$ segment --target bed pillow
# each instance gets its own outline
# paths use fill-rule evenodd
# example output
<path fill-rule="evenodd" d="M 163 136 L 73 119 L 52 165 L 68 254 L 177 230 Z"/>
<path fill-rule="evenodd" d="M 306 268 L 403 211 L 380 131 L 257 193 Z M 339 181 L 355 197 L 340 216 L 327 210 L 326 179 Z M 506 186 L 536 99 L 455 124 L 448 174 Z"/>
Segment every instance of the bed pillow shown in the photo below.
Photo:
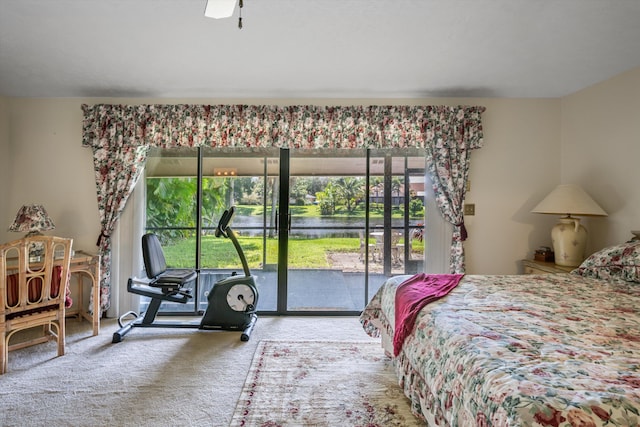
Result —
<path fill-rule="evenodd" d="M 603 249 L 589 256 L 573 273 L 585 277 L 593 277 L 603 279 L 621 279 L 627 281 L 640 282 L 640 240 L 632 240 L 625 243 Z"/>

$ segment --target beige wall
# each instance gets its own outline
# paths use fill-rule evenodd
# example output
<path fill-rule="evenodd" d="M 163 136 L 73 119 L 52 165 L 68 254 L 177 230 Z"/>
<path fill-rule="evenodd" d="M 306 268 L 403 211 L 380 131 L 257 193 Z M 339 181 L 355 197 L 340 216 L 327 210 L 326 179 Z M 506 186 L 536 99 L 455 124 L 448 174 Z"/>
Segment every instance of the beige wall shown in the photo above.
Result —
<path fill-rule="evenodd" d="M 99 223 L 91 149 L 81 147 L 82 115 L 79 101 L 66 99 L 9 99 L 8 105 L 11 128 L 11 139 L 10 148 L 11 190 L 4 214 L 0 221 L 0 233 L 4 232 L 2 242 L 19 236 L 6 230 L 21 205 L 28 203 L 42 203 L 56 224 L 55 235 L 74 238 L 74 248 L 94 251 L 99 229 Z"/>
<path fill-rule="evenodd" d="M 631 237 L 630 230 L 640 230 L 640 179 L 637 174 L 640 167 L 640 67 L 566 97 L 562 101 L 562 153 L 561 182 L 579 184 L 595 199 L 610 216 L 603 218 L 591 218 L 585 223 L 589 233 L 588 253 L 612 244 L 619 243 Z"/>
<path fill-rule="evenodd" d="M 10 165 L 11 165 L 9 126 L 9 122 L 7 104 L 7 100 L 0 96 L 0 222 L 0 236 L 10 224 L 10 222 L 5 223 L 10 214 L 10 208 L 9 203 L 12 185 Z M 1 238 L 0 243 L 8 239 Z"/>
<path fill-rule="evenodd" d="M 465 219 L 470 236 L 465 245 L 467 260 L 467 273 L 472 274 L 513 274 L 519 272 L 521 258 L 533 258 L 533 250 L 542 245 L 550 245 L 550 232 L 553 222 L 548 216 L 529 213 L 533 208 L 560 179 L 560 104 L 559 100 L 544 99 L 536 100 L 491 99 L 481 101 L 488 108 L 483 117 L 485 146 L 473 153 L 470 175 L 470 189 L 466 197 L 466 202 L 476 204 L 476 215 Z"/>
<path fill-rule="evenodd" d="M 476 216 L 466 218 L 470 237 L 466 244 L 469 274 L 510 274 L 519 272 L 518 260 L 531 255 L 536 247 L 548 243 L 549 230 L 553 224 L 553 218 L 528 213 L 560 179 L 560 100 L 500 99 L 352 100 L 222 100 L 76 99 L 8 99 L 6 103 L 12 129 L 11 138 L 11 189 L 6 204 L 9 208 L 1 212 L 0 224 L 8 224 L 0 230 L 2 242 L 15 237 L 5 231 L 16 211 L 23 203 L 36 202 L 43 203 L 56 223 L 56 235 L 74 237 L 74 248 L 94 251 L 99 228 L 91 149 L 81 147 L 82 116 L 81 103 L 157 103 L 161 102 L 295 104 L 323 104 L 340 105 L 363 104 L 458 104 L 483 105 L 488 108 L 484 116 L 485 146 L 472 154 L 471 189 L 466 200 L 476 204 Z"/>
<path fill-rule="evenodd" d="M 634 176 L 640 156 L 640 135 L 637 124 L 640 111 L 640 69 L 636 69 L 562 99 L 432 99 L 410 100 L 230 100 L 86 99 L 0 99 L 0 178 L 5 184 L 0 191 L 2 206 L 0 210 L 0 237 L 3 242 L 16 236 L 5 231 L 22 203 L 39 202 L 45 205 L 56 222 L 56 234 L 74 237 L 76 249 L 94 250 L 99 227 L 91 150 L 81 146 L 82 103 L 152 103 L 157 102 L 297 104 L 459 104 L 482 105 L 488 108 L 484 115 L 485 147 L 472 153 L 471 186 L 466 202 L 476 204 L 476 215 L 466 219 L 470 237 L 466 243 L 468 274 L 507 274 L 519 272 L 519 259 L 531 256 L 537 246 L 550 244 L 549 232 L 556 219 L 552 216 L 531 214 L 530 210 L 559 182 L 575 182 L 581 185 L 610 213 L 610 217 L 584 221 L 590 232 L 589 251 L 627 239 L 629 230 L 640 228 L 640 196 Z"/>

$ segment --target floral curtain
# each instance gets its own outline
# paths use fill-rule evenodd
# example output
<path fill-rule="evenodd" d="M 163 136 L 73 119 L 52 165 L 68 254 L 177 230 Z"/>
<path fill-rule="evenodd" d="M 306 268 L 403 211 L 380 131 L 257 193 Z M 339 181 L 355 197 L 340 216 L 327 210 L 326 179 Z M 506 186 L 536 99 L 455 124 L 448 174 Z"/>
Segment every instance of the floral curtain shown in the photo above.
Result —
<path fill-rule="evenodd" d="M 253 147 L 304 148 L 391 148 L 414 147 L 426 149 L 439 206 L 446 218 L 456 226 L 452 248 L 452 272 L 464 272 L 464 258 L 462 247 L 464 225 L 460 214 L 464 193 L 468 164 L 468 151 L 483 146 L 481 116 L 486 108 L 477 106 L 312 106 L 308 105 L 286 106 L 262 105 L 118 105 L 100 104 L 91 106 L 83 104 L 83 146 L 93 148 L 99 210 L 102 224 L 99 245 L 103 259 L 102 306 L 105 311 L 109 305 L 110 235 L 145 163 L 147 151 L 150 147 L 166 148 L 207 146 L 212 147 Z"/>
<path fill-rule="evenodd" d="M 482 142 L 482 128 L 477 126 L 474 114 L 469 115 L 463 110 L 458 110 L 455 118 L 440 110 L 440 118 L 435 117 L 427 125 L 427 139 L 432 142 L 425 146 L 425 153 L 428 171 L 432 182 L 437 204 L 444 218 L 454 225 L 450 257 L 450 273 L 465 273 L 465 263 L 463 242 L 467 237 L 467 231 L 464 224 L 463 205 L 470 162 L 471 149 L 481 148 Z"/>
<path fill-rule="evenodd" d="M 101 257 L 101 266 L 100 305 L 103 310 L 107 310 L 110 305 L 111 253 L 111 234 L 115 228 L 118 219 L 143 169 L 150 146 L 138 144 L 139 136 L 136 132 L 138 127 L 132 117 L 112 113 L 104 117 L 102 121 L 102 127 L 100 143 L 92 145 L 98 204 L 101 221 L 101 228 L 97 243 Z M 90 298 L 97 298 L 95 294 Z"/>

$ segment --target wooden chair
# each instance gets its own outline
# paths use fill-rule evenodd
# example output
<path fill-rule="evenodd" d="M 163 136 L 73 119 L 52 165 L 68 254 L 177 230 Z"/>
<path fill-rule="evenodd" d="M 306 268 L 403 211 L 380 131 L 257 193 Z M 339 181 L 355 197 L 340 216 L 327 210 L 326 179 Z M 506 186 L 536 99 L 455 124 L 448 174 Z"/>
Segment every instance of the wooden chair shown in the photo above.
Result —
<path fill-rule="evenodd" d="M 9 351 L 53 340 L 57 341 L 57 356 L 65 355 L 65 300 L 71 255 L 72 239 L 47 236 L 31 236 L 0 245 L 0 374 L 4 374 L 7 370 Z M 25 339 L 10 346 L 11 337 L 17 332 L 39 326 L 43 327 L 43 335 Z"/>

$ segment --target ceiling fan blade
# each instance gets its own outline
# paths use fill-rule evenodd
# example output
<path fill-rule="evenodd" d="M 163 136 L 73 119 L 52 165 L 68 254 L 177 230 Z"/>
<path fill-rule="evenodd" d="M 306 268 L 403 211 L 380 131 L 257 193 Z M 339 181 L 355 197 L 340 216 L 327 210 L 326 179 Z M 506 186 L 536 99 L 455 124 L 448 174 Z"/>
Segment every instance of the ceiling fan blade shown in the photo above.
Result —
<path fill-rule="evenodd" d="M 217 19 L 232 17 L 236 4 L 236 0 L 208 0 L 205 11 L 205 17 Z"/>

